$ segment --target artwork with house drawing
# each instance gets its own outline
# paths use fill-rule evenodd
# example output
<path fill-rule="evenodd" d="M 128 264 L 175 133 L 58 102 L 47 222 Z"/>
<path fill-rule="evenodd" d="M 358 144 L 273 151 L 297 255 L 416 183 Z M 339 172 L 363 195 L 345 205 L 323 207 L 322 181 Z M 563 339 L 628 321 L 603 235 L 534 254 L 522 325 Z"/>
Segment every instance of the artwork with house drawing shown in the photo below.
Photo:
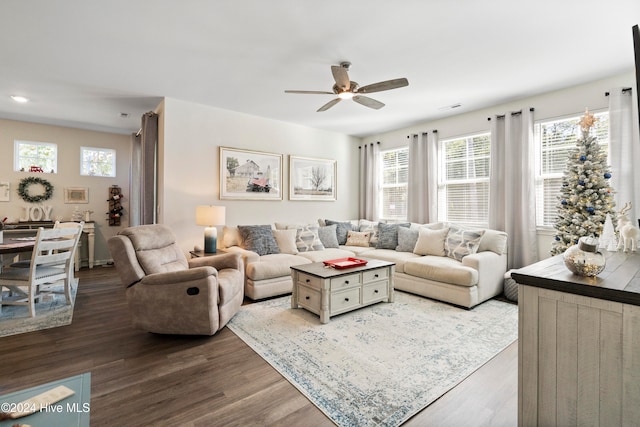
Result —
<path fill-rule="evenodd" d="M 282 200 L 282 167 L 283 155 L 247 150 L 243 150 L 225 147 L 220 147 L 220 199 L 269 200 Z"/>

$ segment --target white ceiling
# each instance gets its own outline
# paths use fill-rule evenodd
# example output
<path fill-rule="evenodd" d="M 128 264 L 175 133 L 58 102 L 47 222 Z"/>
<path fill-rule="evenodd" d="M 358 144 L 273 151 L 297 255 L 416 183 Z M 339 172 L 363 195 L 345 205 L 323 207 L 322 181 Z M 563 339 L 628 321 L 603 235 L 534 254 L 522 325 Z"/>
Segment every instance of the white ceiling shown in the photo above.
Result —
<path fill-rule="evenodd" d="M 485 0 L 318 0 L 1 0 L 0 5 L 0 118 L 30 121 L 125 133 L 138 130 L 141 114 L 156 107 L 163 96 L 362 137 L 634 70 L 631 26 L 640 23 L 640 1 L 636 0 Z M 285 94 L 284 89 L 330 90 L 334 82 L 329 67 L 346 60 L 353 63 L 349 77 L 362 85 L 400 77 L 409 79 L 409 87 L 369 95 L 387 105 L 376 111 L 346 100 L 325 112 L 315 112 L 333 96 Z M 18 94 L 32 99 L 28 104 L 16 104 L 8 96 Z M 459 102 L 463 106 L 453 110 L 442 109 Z"/>

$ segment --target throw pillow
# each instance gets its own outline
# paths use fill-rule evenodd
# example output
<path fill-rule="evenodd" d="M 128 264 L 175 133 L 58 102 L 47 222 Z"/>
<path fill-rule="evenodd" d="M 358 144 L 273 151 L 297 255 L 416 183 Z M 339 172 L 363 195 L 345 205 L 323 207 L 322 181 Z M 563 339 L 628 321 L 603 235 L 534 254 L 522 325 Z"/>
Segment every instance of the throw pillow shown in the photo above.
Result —
<path fill-rule="evenodd" d="M 423 227 L 418 230 L 418 238 L 413 251 L 415 254 L 422 255 L 426 255 L 445 256 L 445 240 L 448 236 L 449 228 L 439 229 L 441 230 L 435 230 Z"/>
<path fill-rule="evenodd" d="M 352 226 L 351 222 L 342 222 L 330 220 L 325 220 L 325 224 L 328 226 L 335 224 L 337 227 L 336 232 L 339 245 L 343 245 L 346 244 L 347 237 L 347 233 L 349 230 L 353 230 L 353 226 Z"/>
<path fill-rule="evenodd" d="M 371 233 L 367 232 L 359 232 L 350 230 L 347 234 L 347 238 L 346 243 L 347 246 L 356 246 L 369 247 L 369 242 Z"/>
<path fill-rule="evenodd" d="M 272 232 L 272 229 L 270 225 L 252 225 L 248 226 L 238 226 L 238 231 L 242 241 L 242 248 L 255 252 L 259 255 L 276 254 L 280 252 Z"/>
<path fill-rule="evenodd" d="M 304 252 L 317 251 L 324 250 L 324 246 L 320 240 L 318 233 L 318 226 L 311 225 L 307 225 L 296 229 L 296 245 L 299 252 Z"/>
<path fill-rule="evenodd" d="M 394 250 L 398 245 L 398 227 L 410 227 L 410 223 L 406 223 L 398 224 L 397 223 L 391 224 L 381 222 L 378 224 L 379 236 L 376 246 L 377 249 L 390 249 Z"/>
<path fill-rule="evenodd" d="M 445 242 L 445 252 L 448 257 L 461 261 L 464 256 L 475 253 L 477 252 L 480 242 L 485 230 L 479 230 L 465 229 L 461 227 L 453 225 L 451 225 Z"/>
<path fill-rule="evenodd" d="M 397 231 L 398 233 L 398 245 L 395 250 L 399 252 L 413 252 L 417 242 L 418 238 L 418 230 L 416 230 L 404 227 L 398 227 Z"/>
<path fill-rule="evenodd" d="M 296 244 L 296 239 L 297 229 L 286 229 L 284 230 L 272 230 L 273 235 L 280 251 L 280 253 L 291 254 L 297 254 L 298 252 Z"/>
<path fill-rule="evenodd" d="M 237 227 L 223 226 L 223 247 L 226 248 L 239 245 L 241 241 Z"/>
<path fill-rule="evenodd" d="M 332 225 L 319 227 L 318 233 L 320 240 L 325 248 L 338 248 L 339 246 L 337 236 L 337 224 Z"/>
<path fill-rule="evenodd" d="M 378 222 L 361 219 L 359 222 L 358 230 L 361 232 L 370 232 L 371 234 L 370 242 L 370 246 L 376 247 L 379 237 Z"/>

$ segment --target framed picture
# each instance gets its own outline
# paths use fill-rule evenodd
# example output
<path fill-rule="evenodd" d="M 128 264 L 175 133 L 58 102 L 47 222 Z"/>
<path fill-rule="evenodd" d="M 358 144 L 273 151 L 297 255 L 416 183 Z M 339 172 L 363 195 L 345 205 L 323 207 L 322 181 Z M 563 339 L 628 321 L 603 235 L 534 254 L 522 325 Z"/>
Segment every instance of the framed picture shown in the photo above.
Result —
<path fill-rule="evenodd" d="M 9 202 L 10 200 L 10 183 L 8 182 L 0 182 L 0 202 Z"/>
<path fill-rule="evenodd" d="M 336 160 L 321 159 L 300 157 L 289 155 L 290 162 L 289 169 L 290 178 L 289 181 L 289 200 L 304 200 L 335 201 L 337 197 L 336 184 Z"/>
<path fill-rule="evenodd" d="M 89 202 L 88 197 L 88 188 L 80 187 L 65 187 L 64 190 L 64 203 L 70 204 L 87 203 Z"/>
<path fill-rule="evenodd" d="M 283 155 L 275 154 L 256 151 L 243 150 L 225 147 L 220 147 L 220 199 L 263 200 L 282 200 L 282 171 Z"/>

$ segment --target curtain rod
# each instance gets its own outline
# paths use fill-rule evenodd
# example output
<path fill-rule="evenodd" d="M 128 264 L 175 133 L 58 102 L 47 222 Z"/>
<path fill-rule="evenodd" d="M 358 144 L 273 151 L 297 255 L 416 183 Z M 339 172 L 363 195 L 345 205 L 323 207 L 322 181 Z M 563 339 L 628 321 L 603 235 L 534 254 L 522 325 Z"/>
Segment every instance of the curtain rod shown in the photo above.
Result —
<path fill-rule="evenodd" d="M 142 128 L 141 128 L 135 133 L 135 137 L 141 136 L 140 135 L 142 132 Z"/>
<path fill-rule="evenodd" d="M 522 110 L 518 110 L 520 111 L 511 112 L 511 116 L 514 116 L 522 114 Z M 502 115 L 496 115 L 497 120 L 498 119 L 502 119 L 505 118 L 506 115 L 504 114 Z M 535 111 L 535 108 L 532 107 L 528 110 L 531 112 Z M 488 117 L 487 120 L 490 121 L 491 121 L 491 117 Z"/>
<path fill-rule="evenodd" d="M 626 88 L 622 88 L 622 93 L 629 92 L 633 91 L 632 90 L 631 86 Z M 607 91 L 606 93 L 605 91 L 605 96 L 609 96 L 610 94 L 611 93 Z"/>
<path fill-rule="evenodd" d="M 375 143 L 379 145 L 380 143 L 380 141 L 378 141 Z M 361 147 L 363 146 L 358 146 L 359 149 L 363 148 Z M 374 145 L 373 141 L 371 144 L 370 142 L 370 145 Z M 366 144 L 365 145 L 366 147 Z"/>
<path fill-rule="evenodd" d="M 433 133 L 437 133 L 438 131 L 439 130 L 435 129 L 431 131 Z M 425 134 L 428 134 L 428 131 L 424 132 L 421 133 Z M 407 135 L 407 138 L 410 138 L 411 136 L 412 135 Z"/>

